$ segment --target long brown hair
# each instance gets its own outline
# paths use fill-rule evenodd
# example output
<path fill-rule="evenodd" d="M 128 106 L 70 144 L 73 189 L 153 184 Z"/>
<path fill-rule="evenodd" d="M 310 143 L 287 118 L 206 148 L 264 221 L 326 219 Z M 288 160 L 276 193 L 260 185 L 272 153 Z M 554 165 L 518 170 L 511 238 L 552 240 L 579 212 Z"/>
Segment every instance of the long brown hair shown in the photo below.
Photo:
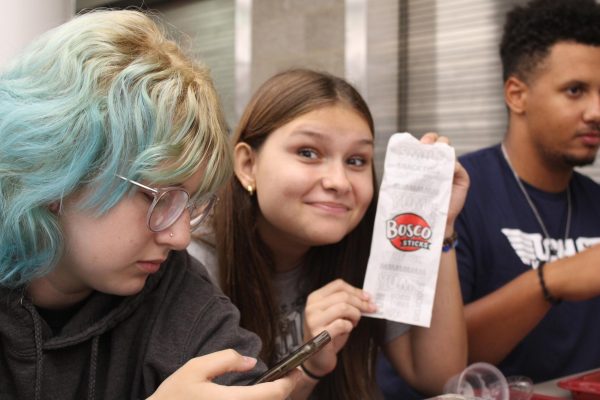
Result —
<path fill-rule="evenodd" d="M 249 196 L 235 176 L 224 189 L 215 216 L 216 241 L 220 272 L 220 285 L 240 310 L 242 326 L 258 334 L 263 342 L 262 358 L 271 365 L 275 360 L 275 339 L 278 335 L 278 302 L 272 286 L 274 267 L 270 251 L 257 232 L 256 221 L 260 211 L 255 196 Z M 234 144 L 243 141 L 257 151 L 273 131 L 302 115 L 325 106 L 340 104 L 350 107 L 363 117 L 374 133 L 373 119 L 366 103 L 357 91 L 344 80 L 326 73 L 303 69 L 295 69 L 280 73 L 269 79 L 257 90 L 246 109 L 232 139 Z M 378 392 L 374 377 L 374 370 L 378 339 L 373 332 L 381 332 L 379 321 L 364 317 L 352 332 L 346 345 L 338 354 L 338 363 L 336 369 L 318 384 L 313 394 L 317 399 L 373 399 Z M 368 258 L 376 204 L 375 194 L 364 217 L 355 229 L 338 243 L 310 248 L 304 263 L 310 266 L 307 278 L 308 294 L 339 277 L 358 288 L 362 286 Z M 375 172 L 373 168 L 373 187 L 376 188 Z"/>

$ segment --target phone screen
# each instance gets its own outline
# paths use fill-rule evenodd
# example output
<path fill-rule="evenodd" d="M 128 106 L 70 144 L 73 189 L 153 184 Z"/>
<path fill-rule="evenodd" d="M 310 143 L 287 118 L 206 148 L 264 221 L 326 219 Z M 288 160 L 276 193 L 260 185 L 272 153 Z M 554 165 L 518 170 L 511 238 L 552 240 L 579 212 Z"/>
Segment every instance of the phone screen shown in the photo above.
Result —
<path fill-rule="evenodd" d="M 252 385 L 255 384 L 272 381 L 282 377 L 298 366 L 311 356 L 320 350 L 325 345 L 330 342 L 331 338 L 327 331 L 323 331 L 309 341 L 305 343 L 281 360 L 277 364 L 251 383 Z"/>

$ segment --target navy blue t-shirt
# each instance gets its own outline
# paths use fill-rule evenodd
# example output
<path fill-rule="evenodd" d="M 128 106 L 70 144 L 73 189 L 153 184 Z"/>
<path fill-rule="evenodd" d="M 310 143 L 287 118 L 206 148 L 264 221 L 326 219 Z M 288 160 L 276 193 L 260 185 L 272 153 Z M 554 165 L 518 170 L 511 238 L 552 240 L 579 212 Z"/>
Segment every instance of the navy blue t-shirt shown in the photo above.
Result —
<path fill-rule="evenodd" d="M 501 152 L 500 146 L 496 145 L 461 157 L 460 161 L 469 173 L 471 184 L 465 205 L 455 226 L 460 238 L 457 253 L 462 293 L 466 305 L 494 291 L 541 262 L 570 256 L 600 242 L 600 185 L 583 175 L 575 172 L 570 183 L 572 213 L 570 230 L 565 241 L 565 229 L 567 217 L 567 193 L 546 193 L 524 183 L 526 189 L 539 212 L 550 236 L 547 240 L 534 214 Z M 498 366 L 505 375 L 525 375 L 537 382 L 547 380 L 593 368 L 600 367 L 600 296 L 589 301 L 575 302 L 563 302 L 553 307 L 542 320 Z"/>

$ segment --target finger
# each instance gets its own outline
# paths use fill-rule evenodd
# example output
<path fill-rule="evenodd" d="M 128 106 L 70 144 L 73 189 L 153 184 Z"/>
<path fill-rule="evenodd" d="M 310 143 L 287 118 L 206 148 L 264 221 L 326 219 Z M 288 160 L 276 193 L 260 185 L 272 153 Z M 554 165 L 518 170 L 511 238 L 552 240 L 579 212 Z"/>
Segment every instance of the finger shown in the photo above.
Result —
<path fill-rule="evenodd" d="M 228 372 L 241 372 L 250 370 L 256 365 L 257 359 L 243 356 L 231 349 L 227 349 L 189 360 L 182 368 L 191 369 L 197 375 L 209 380 Z"/>
<path fill-rule="evenodd" d="M 448 137 L 444 136 L 439 136 L 436 141 L 436 143 L 441 143 L 450 144 L 450 139 Z"/>
<path fill-rule="evenodd" d="M 331 338 L 331 341 L 304 362 L 307 363 L 319 365 L 319 367 L 312 370 L 317 371 L 317 370 L 324 372 L 316 375 L 324 375 L 330 371 L 321 371 L 322 361 L 323 363 L 323 358 L 333 357 L 334 360 L 337 356 L 337 352 L 343 347 L 354 327 L 351 322 L 347 320 L 339 319 L 326 326 L 325 329 L 329 334 Z"/>
<path fill-rule="evenodd" d="M 362 297 L 357 295 L 357 290 L 343 290 L 331 294 L 318 300 L 314 300 L 307 304 L 305 312 L 308 314 L 317 311 L 321 311 L 331 307 L 336 304 L 341 303 L 348 304 L 358 309 L 362 312 L 368 313 L 375 312 L 377 309 L 375 303 L 370 300 L 366 300 Z"/>
<path fill-rule="evenodd" d="M 337 320 L 347 320 L 351 322 L 353 326 L 356 326 L 362 315 L 361 311 L 350 305 L 342 303 L 338 303 L 313 315 L 309 321 L 307 318 L 307 325 L 313 334 L 321 331 L 320 327 L 324 327 Z"/>
<path fill-rule="evenodd" d="M 275 391 L 275 396 L 277 396 L 272 399 L 287 399 L 290 395 L 301 378 L 302 373 L 299 369 L 294 369 L 284 377 L 274 381 L 263 384 L 269 386 L 267 389 L 271 391 Z"/>
<path fill-rule="evenodd" d="M 228 398 L 238 398 L 246 400 L 282 400 L 288 398 L 291 394 L 299 380 L 301 376 L 301 372 L 295 369 L 282 378 L 271 382 L 267 382 L 249 386 L 234 386 L 226 388 Z"/>
<path fill-rule="evenodd" d="M 427 133 L 426 133 L 421 137 L 420 142 L 426 144 L 431 144 L 435 142 L 438 138 L 439 136 L 437 133 L 433 132 L 429 132 Z"/>
<path fill-rule="evenodd" d="M 338 319 L 330 323 L 325 328 L 330 335 L 333 341 L 343 335 L 347 335 L 353 330 L 354 326 L 351 321 L 343 319 Z"/>
<path fill-rule="evenodd" d="M 307 301 L 321 299 L 331 295 L 336 292 L 342 291 L 346 291 L 366 300 L 372 299 L 370 295 L 362 289 L 354 287 L 341 279 L 337 279 L 331 282 L 324 286 L 312 292 L 308 297 Z"/>

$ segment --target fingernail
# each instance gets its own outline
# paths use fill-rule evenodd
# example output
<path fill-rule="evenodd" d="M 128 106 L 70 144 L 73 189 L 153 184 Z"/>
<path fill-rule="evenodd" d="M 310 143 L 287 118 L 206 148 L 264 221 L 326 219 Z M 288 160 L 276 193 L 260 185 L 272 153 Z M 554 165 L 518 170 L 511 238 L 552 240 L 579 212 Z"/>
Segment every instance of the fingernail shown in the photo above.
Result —
<path fill-rule="evenodd" d="M 253 365 L 256 364 L 257 360 L 257 359 L 252 357 L 244 356 L 244 362 L 249 365 Z"/>
<path fill-rule="evenodd" d="M 365 300 L 369 300 L 371 299 L 371 295 L 368 293 L 364 291 L 362 291 L 362 295 Z"/>

